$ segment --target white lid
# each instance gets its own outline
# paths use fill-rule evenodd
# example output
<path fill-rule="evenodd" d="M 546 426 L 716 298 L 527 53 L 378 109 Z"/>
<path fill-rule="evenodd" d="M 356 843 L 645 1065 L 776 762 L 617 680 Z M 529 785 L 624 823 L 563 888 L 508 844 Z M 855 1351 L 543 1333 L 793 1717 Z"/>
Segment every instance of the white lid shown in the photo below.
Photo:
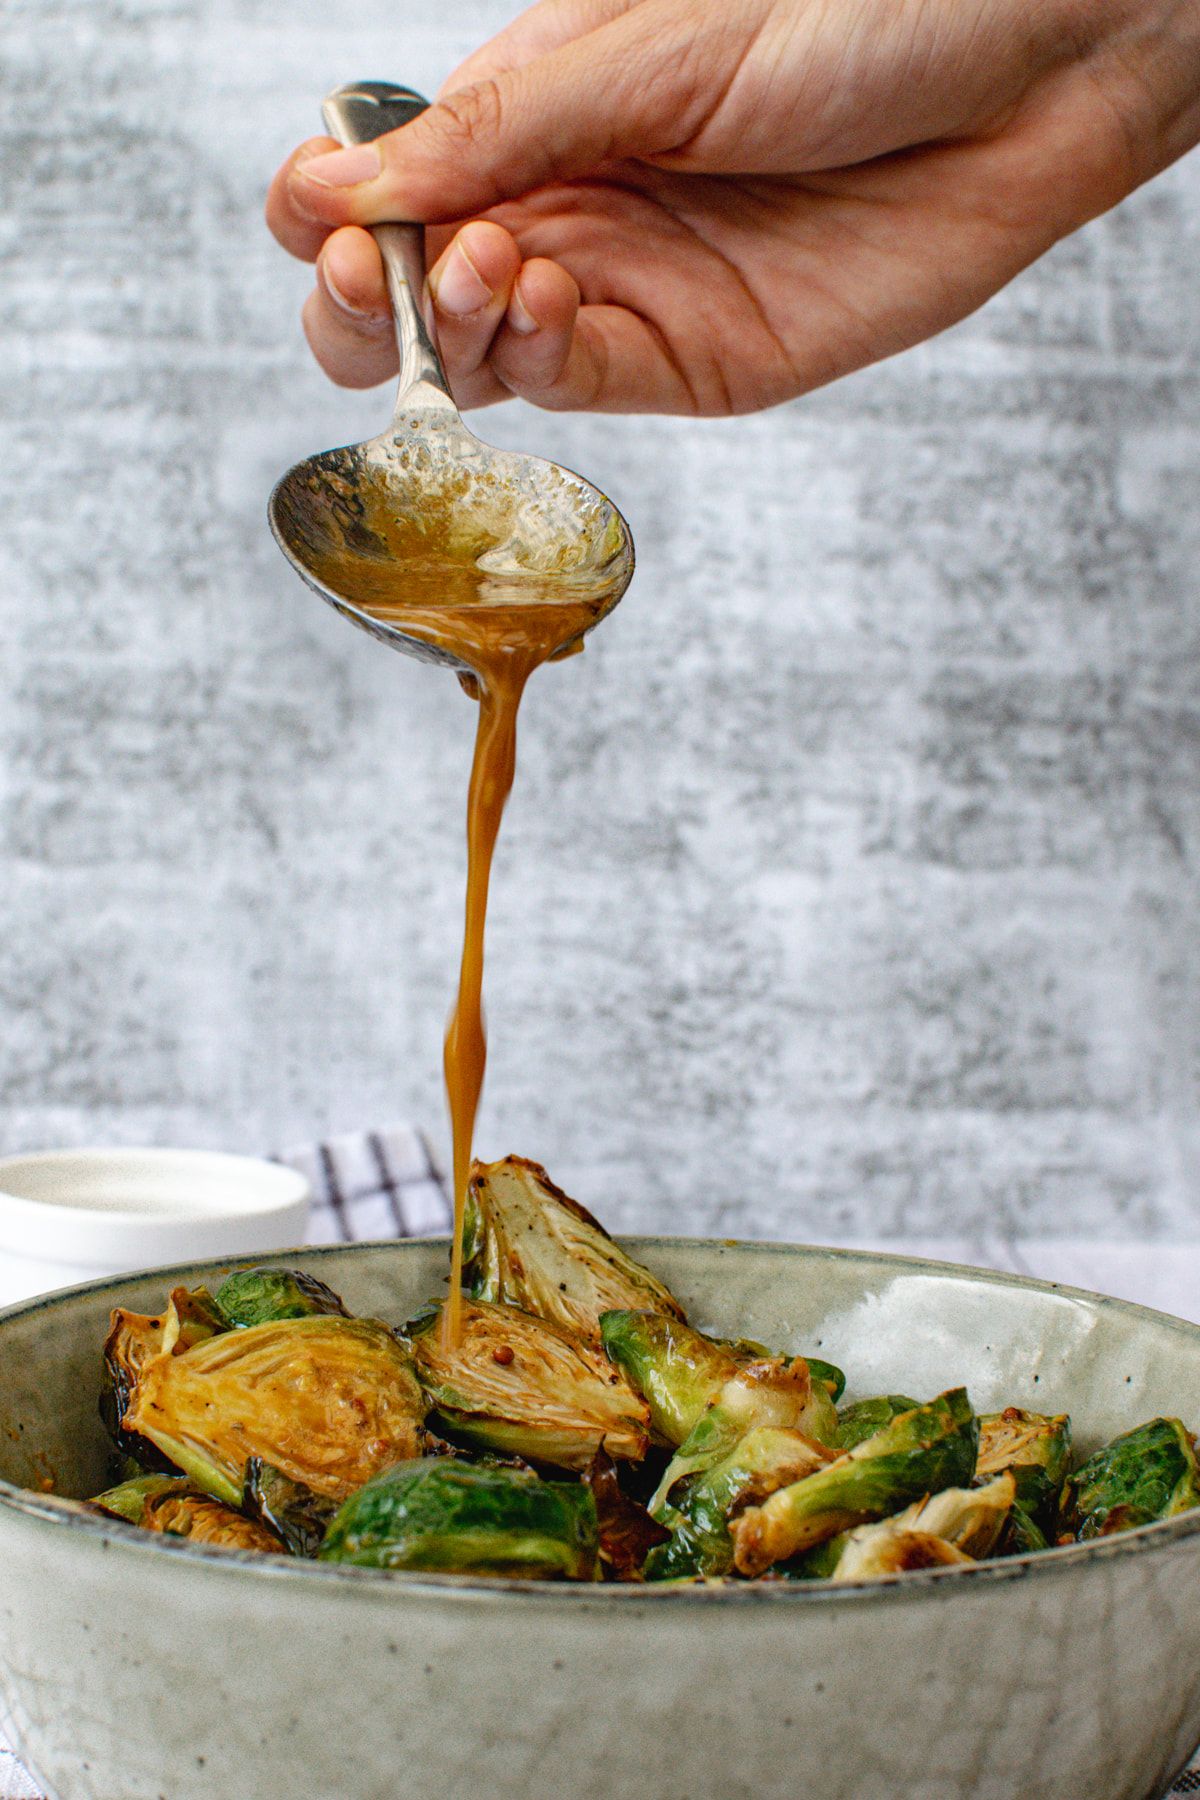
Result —
<path fill-rule="evenodd" d="M 172 1149 L 85 1149 L 41 1153 L 0 1159 L 0 1250 L 109 1271 L 285 1247 L 303 1240 L 311 1196 L 308 1181 L 294 1169 L 260 1159 L 216 1152 Z"/>

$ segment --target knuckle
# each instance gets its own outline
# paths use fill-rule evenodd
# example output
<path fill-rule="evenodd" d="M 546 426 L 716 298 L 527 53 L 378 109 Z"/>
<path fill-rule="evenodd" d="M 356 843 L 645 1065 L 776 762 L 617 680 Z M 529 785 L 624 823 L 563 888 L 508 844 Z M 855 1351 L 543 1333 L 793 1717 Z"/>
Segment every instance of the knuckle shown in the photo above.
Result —
<path fill-rule="evenodd" d="M 499 83 L 493 78 L 485 78 L 446 96 L 433 110 L 437 125 L 453 147 L 472 148 L 483 142 L 494 141 L 502 133 L 504 118 L 504 103 Z"/>

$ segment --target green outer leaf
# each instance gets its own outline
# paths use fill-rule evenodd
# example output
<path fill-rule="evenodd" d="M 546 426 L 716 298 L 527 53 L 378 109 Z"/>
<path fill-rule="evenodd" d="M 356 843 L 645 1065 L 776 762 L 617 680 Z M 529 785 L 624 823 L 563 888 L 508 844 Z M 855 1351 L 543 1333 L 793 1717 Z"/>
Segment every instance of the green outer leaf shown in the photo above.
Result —
<path fill-rule="evenodd" d="M 524 1470 L 468 1464 L 449 1457 L 403 1462 L 373 1479 L 345 1502 L 331 1522 L 318 1559 L 370 1567 L 401 1568 L 534 1578 L 594 1579 L 598 1570 L 598 1524 L 592 1491 L 582 1484 L 547 1482 Z"/>
<path fill-rule="evenodd" d="M 89 1504 L 134 1524 L 140 1524 L 147 1500 L 175 1488 L 183 1492 L 195 1487 L 187 1477 L 152 1473 L 134 1477 L 94 1497 Z"/>
<path fill-rule="evenodd" d="M 834 1442 L 843 1450 L 851 1450 L 881 1430 L 894 1418 L 919 1406 L 919 1402 L 904 1395 L 890 1394 L 867 1398 L 856 1402 L 841 1410 Z"/>
<path fill-rule="evenodd" d="M 301 1271 L 283 1268 L 262 1267 L 235 1271 L 222 1284 L 215 1297 L 216 1303 L 231 1326 L 243 1328 L 272 1322 L 316 1316 L 350 1316 L 339 1296 L 323 1282 Z"/>
<path fill-rule="evenodd" d="M 600 1317 L 601 1340 L 610 1359 L 617 1364 L 649 1405 L 653 1429 L 670 1444 L 681 1445 L 705 1409 L 724 1384 L 738 1372 L 738 1360 L 727 1350 L 683 1323 L 660 1314 L 642 1311 L 612 1310 Z"/>
<path fill-rule="evenodd" d="M 1192 1440 L 1179 1419 L 1159 1417 L 1116 1438 L 1086 1461 L 1069 1480 L 1062 1511 L 1069 1528 L 1082 1540 L 1167 1518 L 1200 1505 L 1200 1476 Z"/>
<path fill-rule="evenodd" d="M 825 1387 L 832 1402 L 837 1403 L 844 1392 L 846 1384 L 846 1376 L 839 1367 L 823 1359 L 805 1355 L 814 1384 L 820 1384 Z"/>

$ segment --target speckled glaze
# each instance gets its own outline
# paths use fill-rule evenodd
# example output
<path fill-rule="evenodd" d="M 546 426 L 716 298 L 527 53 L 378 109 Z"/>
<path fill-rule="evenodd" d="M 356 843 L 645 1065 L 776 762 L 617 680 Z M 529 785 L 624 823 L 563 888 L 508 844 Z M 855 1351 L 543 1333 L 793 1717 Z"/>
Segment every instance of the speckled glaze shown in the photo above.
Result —
<path fill-rule="evenodd" d="M 190 1547 L 95 1518 L 31 1489 L 52 1478 L 60 1494 L 92 1492 L 103 1482 L 106 1446 L 95 1412 L 100 1343 L 111 1305 L 155 1306 L 166 1285 L 162 1273 L 97 1284 L 0 1314 L 0 1720 L 58 1800 L 297 1800 L 424 1800 L 482 1792 L 503 1800 L 971 1800 L 1150 1800 L 1163 1792 L 1200 1737 L 1200 1513 L 1091 1546 L 974 1569 L 915 1574 L 861 1587 L 766 1586 L 684 1591 L 512 1584 L 334 1569 Z M 964 1379 L 981 1410 L 1006 1402 L 1072 1413 L 1082 1448 L 1161 1409 L 1200 1418 L 1200 1327 L 1084 1293 L 941 1265 L 812 1249 L 651 1239 L 633 1247 L 671 1282 L 695 1320 L 843 1362 L 856 1395 L 893 1387 L 928 1395 Z M 355 1309 L 399 1320 L 441 1285 L 447 1260 L 444 1241 L 297 1252 L 292 1260 L 335 1285 Z M 216 1264 L 179 1272 L 204 1280 Z"/>

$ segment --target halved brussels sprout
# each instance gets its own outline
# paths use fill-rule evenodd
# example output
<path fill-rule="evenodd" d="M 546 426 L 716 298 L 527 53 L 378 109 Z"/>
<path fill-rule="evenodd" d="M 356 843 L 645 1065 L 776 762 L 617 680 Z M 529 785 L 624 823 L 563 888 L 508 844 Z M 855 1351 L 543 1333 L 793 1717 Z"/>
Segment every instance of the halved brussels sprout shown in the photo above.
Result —
<path fill-rule="evenodd" d="M 736 1568 L 745 1575 L 759 1575 L 775 1563 L 793 1558 L 841 1531 L 890 1514 L 906 1504 L 948 1486 L 964 1485 L 974 1472 L 979 1426 L 964 1389 L 956 1389 L 893 1419 L 882 1430 L 812 1475 L 773 1494 L 760 1506 L 750 1506 L 732 1522 Z"/>
<path fill-rule="evenodd" d="M 158 1473 L 150 1473 L 132 1477 L 94 1497 L 89 1503 L 93 1507 L 133 1524 L 141 1524 L 147 1501 L 159 1495 L 170 1492 L 195 1492 L 194 1486 L 187 1476 Z"/>
<path fill-rule="evenodd" d="M 890 1394 L 863 1399 L 844 1408 L 838 1413 L 838 1425 L 834 1440 L 838 1447 L 848 1451 L 883 1429 L 893 1418 L 918 1406 L 919 1402 L 904 1395 Z"/>
<path fill-rule="evenodd" d="M 319 1560 L 370 1567 L 430 1570 L 488 1576 L 588 1580 L 597 1578 L 597 1518 L 592 1492 L 582 1484 L 543 1481 L 531 1471 L 471 1464 L 448 1457 L 403 1462 L 370 1481 L 343 1504 L 332 1522 L 318 1554 Z"/>
<path fill-rule="evenodd" d="M 233 1506 L 240 1504 L 247 1461 L 256 1454 L 320 1494 L 341 1499 L 390 1463 L 420 1452 L 425 1402 L 410 1359 L 393 1334 L 376 1322 L 335 1317 L 315 1317 L 264 1324 L 215 1336 L 178 1355 L 159 1355 L 142 1366 L 122 1425 L 144 1437 L 207 1492 Z"/>
<path fill-rule="evenodd" d="M 980 1420 L 980 1444 L 976 1470 L 977 1481 L 1006 1470 L 1012 1471 L 1016 1486 L 1016 1499 L 1000 1547 L 1001 1553 L 1023 1553 L 1048 1547 L 1056 1535 L 1058 1508 L 1070 1461 L 1071 1433 L 1068 1415 L 1046 1416 L 1011 1407 L 998 1414 L 983 1415 Z"/>
<path fill-rule="evenodd" d="M 901 1528 L 891 1519 L 850 1532 L 831 1579 L 839 1583 L 864 1581 L 888 1575 L 951 1565 L 971 1565 L 973 1559 L 950 1543 L 931 1533 Z"/>
<path fill-rule="evenodd" d="M 773 1356 L 758 1345 L 721 1343 L 708 1338 L 682 1322 L 646 1312 L 613 1311 L 601 1317 L 601 1332 L 605 1350 L 646 1400 L 655 1434 L 680 1448 L 680 1460 L 669 1475 L 672 1482 L 726 1454 L 742 1434 L 754 1425 L 784 1425 L 825 1441 L 836 1431 L 836 1414 L 825 1382 L 813 1383 L 806 1359 Z"/>
<path fill-rule="evenodd" d="M 805 1478 L 830 1463 L 833 1452 L 798 1430 L 762 1425 L 749 1430 L 729 1453 L 701 1474 L 669 1487 L 665 1480 L 650 1510 L 673 1530 L 669 1542 L 650 1552 L 644 1568 L 647 1580 L 724 1575 L 733 1568 L 734 1552 L 728 1521 L 737 1508 L 762 1500 L 777 1490 Z"/>
<path fill-rule="evenodd" d="M 246 1517 L 237 1510 L 193 1489 L 182 1493 L 162 1492 L 148 1499 L 140 1522 L 144 1529 L 232 1549 L 245 1549 L 286 1555 L 286 1547 L 279 1537 L 260 1522 Z"/>
<path fill-rule="evenodd" d="M 350 1317 L 340 1297 L 322 1281 L 301 1271 L 284 1268 L 261 1267 L 235 1271 L 223 1282 L 216 1295 L 216 1303 L 231 1326 L 244 1328 L 270 1322 L 320 1316 Z"/>
<path fill-rule="evenodd" d="M 131 1479 L 95 1497 L 89 1505 L 151 1531 L 232 1547 L 283 1553 L 286 1547 L 275 1533 L 196 1488 L 190 1477 L 150 1474 Z"/>
<path fill-rule="evenodd" d="M 838 1582 L 863 1580 L 881 1575 L 957 1563 L 970 1563 L 991 1555 L 999 1543 L 1014 1504 L 1016 1485 L 1012 1472 L 1007 1470 L 979 1488 L 948 1488 L 920 1501 L 886 1521 L 859 1527 L 846 1534 L 834 1567 L 826 1571 Z"/>
<path fill-rule="evenodd" d="M 551 1181 L 543 1167 L 525 1158 L 509 1156 L 490 1164 L 476 1162 L 472 1169 L 464 1231 L 465 1272 L 472 1297 L 486 1302 L 511 1304 L 596 1342 L 601 1314 L 612 1309 L 642 1309 L 683 1320 L 684 1311 L 667 1287 L 621 1248 L 590 1213 Z"/>
<path fill-rule="evenodd" d="M 460 1343 L 452 1347 L 443 1342 L 440 1304 L 410 1326 L 418 1374 L 446 1430 L 471 1443 L 566 1468 L 583 1470 L 601 1448 L 617 1460 L 640 1460 L 648 1446 L 648 1413 L 645 1405 L 603 1355 L 569 1331 L 515 1307 L 463 1300 Z"/>
<path fill-rule="evenodd" d="M 1081 1541 L 1108 1535 L 1174 1516 L 1200 1505 L 1200 1485 L 1194 1441 L 1178 1418 L 1156 1418 L 1113 1440 L 1084 1463 L 1068 1481 L 1063 1503 L 1064 1523 Z"/>
<path fill-rule="evenodd" d="M 123 1309 L 114 1309 L 110 1316 L 110 1330 L 103 1347 L 105 1378 L 99 1401 L 100 1417 L 119 1451 L 145 1469 L 168 1471 L 171 1465 L 150 1442 L 125 1428 L 122 1422 L 127 1411 L 140 1373 L 147 1363 L 162 1354 L 165 1316 L 140 1315 Z"/>

